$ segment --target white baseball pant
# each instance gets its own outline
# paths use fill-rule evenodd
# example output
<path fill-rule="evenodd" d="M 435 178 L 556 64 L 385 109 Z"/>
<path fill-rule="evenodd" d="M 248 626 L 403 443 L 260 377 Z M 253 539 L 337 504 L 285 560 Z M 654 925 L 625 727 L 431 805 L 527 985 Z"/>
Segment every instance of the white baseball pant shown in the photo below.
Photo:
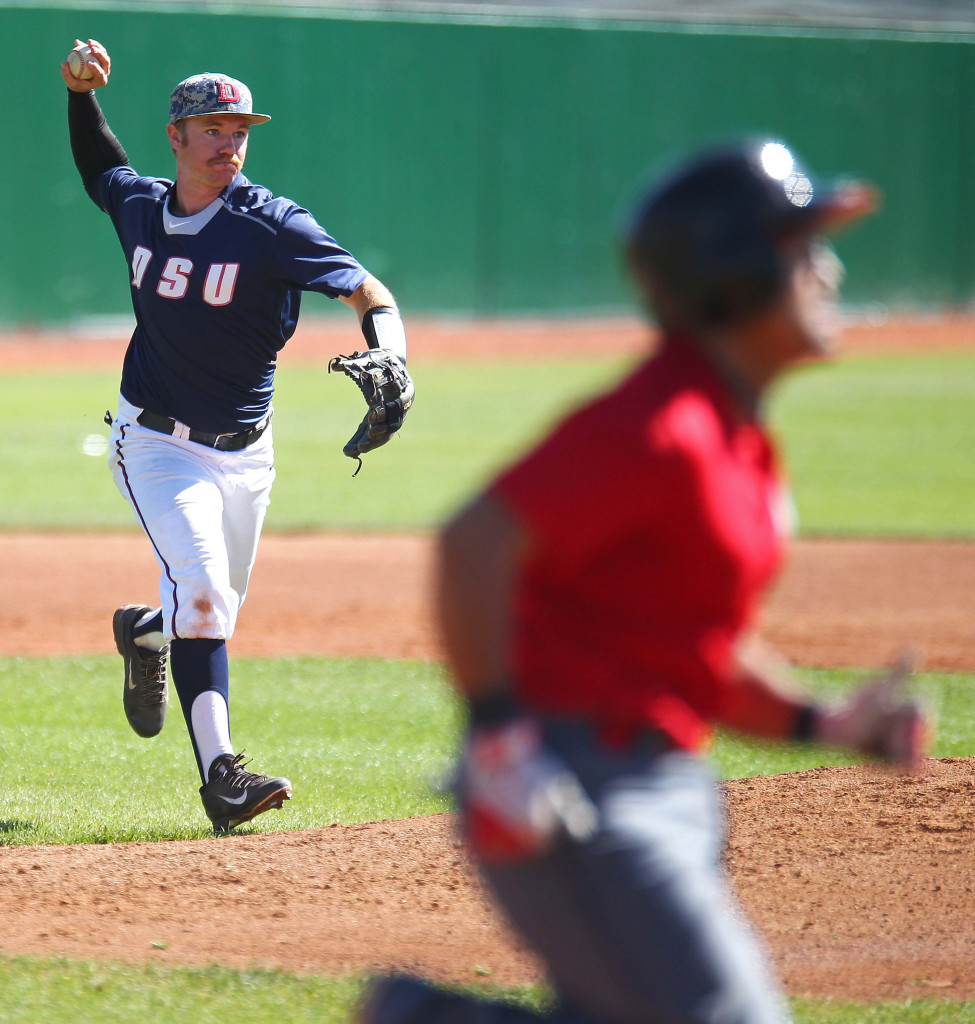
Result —
<path fill-rule="evenodd" d="M 275 475 L 271 426 L 249 447 L 237 452 L 224 452 L 175 436 L 169 436 L 138 425 L 137 418 L 142 410 L 120 397 L 118 414 L 112 424 L 110 465 L 115 483 L 132 508 L 150 540 L 161 569 L 159 593 L 163 614 L 165 640 L 184 638 L 230 639 L 247 590 Z"/>

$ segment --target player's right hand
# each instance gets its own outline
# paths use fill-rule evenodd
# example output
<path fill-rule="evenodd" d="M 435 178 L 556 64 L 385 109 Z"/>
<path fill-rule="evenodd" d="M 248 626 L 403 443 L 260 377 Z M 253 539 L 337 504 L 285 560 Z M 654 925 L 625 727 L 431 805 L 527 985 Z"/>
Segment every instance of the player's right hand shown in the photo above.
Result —
<path fill-rule="evenodd" d="M 846 699 L 819 712 L 813 738 L 823 743 L 847 748 L 892 762 L 908 772 L 916 773 L 930 743 L 933 726 L 928 715 L 916 701 L 902 693 L 904 684 L 913 671 L 913 658 L 905 653 L 889 672 L 863 686 Z"/>
<path fill-rule="evenodd" d="M 76 92 L 88 92 L 106 85 L 110 76 L 111 66 L 111 61 L 108 53 L 104 46 L 94 39 L 82 40 L 76 39 L 73 45 L 77 46 L 86 43 L 91 49 L 96 59 L 91 65 L 93 73 L 91 79 L 80 79 L 71 74 L 67 61 L 62 61 L 60 66 L 62 77 L 69 90 Z"/>

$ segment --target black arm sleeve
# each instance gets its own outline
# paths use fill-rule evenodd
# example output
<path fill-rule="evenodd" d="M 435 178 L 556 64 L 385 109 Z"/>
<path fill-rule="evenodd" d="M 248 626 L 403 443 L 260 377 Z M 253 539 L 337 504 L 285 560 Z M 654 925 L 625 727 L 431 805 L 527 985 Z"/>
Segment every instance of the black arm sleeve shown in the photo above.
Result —
<path fill-rule="evenodd" d="M 72 153 L 86 191 L 92 200 L 101 208 L 96 185 L 99 175 L 114 167 L 128 165 L 128 156 L 108 126 L 93 91 L 82 93 L 68 90 L 68 121 Z"/>

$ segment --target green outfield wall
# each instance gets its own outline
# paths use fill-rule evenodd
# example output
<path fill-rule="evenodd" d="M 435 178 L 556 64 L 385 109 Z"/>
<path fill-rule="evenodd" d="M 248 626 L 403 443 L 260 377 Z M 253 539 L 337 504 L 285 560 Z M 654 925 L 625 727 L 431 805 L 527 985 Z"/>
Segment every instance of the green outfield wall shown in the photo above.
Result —
<path fill-rule="evenodd" d="M 975 38 L 728 31 L 584 23 L 479 23 L 469 20 L 382 20 L 272 13 L 126 10 L 118 3 L 101 9 L 0 6 L 0 29 L 10 46 L 5 69 L 0 326 L 51 325 L 128 310 L 128 277 L 110 223 L 86 198 L 71 160 L 59 63 L 76 36 L 99 38 L 114 56 L 111 85 L 98 93 L 107 117 L 140 173 L 170 175 L 173 163 L 164 132 L 169 92 L 180 78 L 206 70 L 222 70 L 250 84 L 257 108 L 274 116 L 251 134 L 248 176 L 310 208 L 326 228 L 393 289 L 406 310 L 484 315 L 620 310 L 630 304 L 615 250 L 623 211 L 645 175 L 701 143 L 748 133 L 781 136 L 820 174 L 851 173 L 878 181 L 887 196 L 883 214 L 839 243 L 848 268 L 848 300 L 900 308 L 959 307 L 975 300 Z M 322 312 L 331 304 L 315 295 L 304 308 Z"/>

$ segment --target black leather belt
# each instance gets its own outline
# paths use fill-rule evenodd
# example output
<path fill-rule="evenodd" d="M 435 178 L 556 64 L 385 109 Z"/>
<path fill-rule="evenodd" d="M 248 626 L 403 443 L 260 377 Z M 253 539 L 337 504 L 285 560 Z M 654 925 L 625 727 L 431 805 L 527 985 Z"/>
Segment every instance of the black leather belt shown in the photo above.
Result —
<path fill-rule="evenodd" d="M 188 434 L 189 440 L 202 445 L 222 451 L 238 451 L 250 445 L 263 434 L 267 426 L 267 422 L 260 426 L 236 433 L 209 433 L 190 428 Z M 177 421 L 148 410 L 143 410 L 136 419 L 139 424 L 152 430 L 172 436 L 177 430 Z"/>

